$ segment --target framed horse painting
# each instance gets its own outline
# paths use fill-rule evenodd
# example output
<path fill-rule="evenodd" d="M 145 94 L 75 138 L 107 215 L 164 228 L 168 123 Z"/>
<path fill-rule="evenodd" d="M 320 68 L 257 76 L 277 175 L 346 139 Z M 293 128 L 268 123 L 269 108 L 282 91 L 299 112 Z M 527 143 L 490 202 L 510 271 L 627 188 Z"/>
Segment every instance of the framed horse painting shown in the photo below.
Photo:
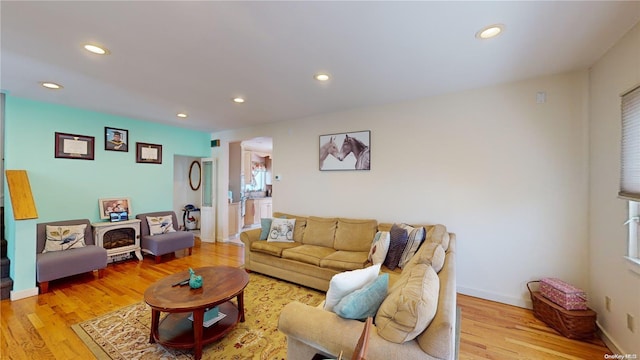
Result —
<path fill-rule="evenodd" d="M 344 133 L 321 135 L 319 138 L 319 168 L 321 171 L 328 170 L 370 170 L 370 131 L 361 131 Z"/>

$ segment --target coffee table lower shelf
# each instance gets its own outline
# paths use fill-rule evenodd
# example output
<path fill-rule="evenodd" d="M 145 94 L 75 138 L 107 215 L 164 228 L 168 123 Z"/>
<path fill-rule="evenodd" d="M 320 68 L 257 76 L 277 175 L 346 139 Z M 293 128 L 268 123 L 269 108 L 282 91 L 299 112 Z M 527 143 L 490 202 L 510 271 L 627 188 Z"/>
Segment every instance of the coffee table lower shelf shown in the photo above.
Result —
<path fill-rule="evenodd" d="M 186 312 L 184 313 L 170 313 L 160 321 L 158 328 L 158 336 L 154 337 L 156 342 L 166 346 L 177 348 L 195 348 L 195 343 L 193 325 L 193 321 L 188 319 L 192 312 Z M 238 308 L 229 301 L 219 305 L 219 311 L 227 315 L 222 319 L 209 327 L 203 327 L 203 334 L 202 345 L 208 344 L 221 338 L 233 329 L 240 319 Z"/>

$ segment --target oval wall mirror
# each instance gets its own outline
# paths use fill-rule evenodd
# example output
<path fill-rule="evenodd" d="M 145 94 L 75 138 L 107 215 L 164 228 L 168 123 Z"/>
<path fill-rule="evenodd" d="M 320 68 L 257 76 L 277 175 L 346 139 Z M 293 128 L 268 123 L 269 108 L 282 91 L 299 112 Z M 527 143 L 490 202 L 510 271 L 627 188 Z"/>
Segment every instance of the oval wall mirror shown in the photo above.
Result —
<path fill-rule="evenodd" d="M 191 189 L 195 191 L 199 189 L 201 185 L 201 167 L 199 162 L 195 160 L 191 163 L 189 171 L 189 182 Z"/>

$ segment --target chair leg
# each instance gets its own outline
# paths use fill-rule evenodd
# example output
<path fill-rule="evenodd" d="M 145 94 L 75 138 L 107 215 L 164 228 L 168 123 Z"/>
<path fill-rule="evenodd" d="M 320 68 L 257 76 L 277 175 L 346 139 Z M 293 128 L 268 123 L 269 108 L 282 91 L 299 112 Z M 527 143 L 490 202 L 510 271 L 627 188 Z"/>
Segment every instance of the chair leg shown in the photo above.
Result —
<path fill-rule="evenodd" d="M 105 270 L 104 272 L 105 269 L 98 269 L 98 277 L 99 279 L 103 278 L 104 274 Z"/>
<path fill-rule="evenodd" d="M 40 294 L 43 294 L 48 292 L 49 283 L 48 281 L 46 282 L 41 282 L 38 284 L 40 289 Z"/>
<path fill-rule="evenodd" d="M 161 256 L 157 255 L 155 257 L 155 263 L 157 264 L 161 262 Z"/>
<path fill-rule="evenodd" d="M 188 253 L 190 257 L 192 254 L 192 247 L 190 247 L 189 249 L 188 247 Z"/>

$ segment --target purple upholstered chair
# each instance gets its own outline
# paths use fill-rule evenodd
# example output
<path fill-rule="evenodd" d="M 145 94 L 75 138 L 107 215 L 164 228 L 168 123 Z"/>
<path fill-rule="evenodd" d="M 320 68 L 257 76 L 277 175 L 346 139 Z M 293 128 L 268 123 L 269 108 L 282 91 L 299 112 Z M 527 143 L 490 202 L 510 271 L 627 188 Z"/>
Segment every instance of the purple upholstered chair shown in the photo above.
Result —
<path fill-rule="evenodd" d="M 175 212 L 171 211 L 162 211 L 139 214 L 135 217 L 141 220 L 140 226 L 141 244 L 142 252 L 151 254 L 155 256 L 155 262 L 159 264 L 162 255 L 175 252 L 175 251 L 188 248 L 189 255 L 192 255 L 192 249 L 195 243 L 194 234 L 190 232 L 179 230 L 179 224 Z M 169 232 L 155 235 L 151 235 L 147 217 L 161 217 L 169 215 L 172 217 L 172 222 L 175 232 Z"/>
<path fill-rule="evenodd" d="M 88 219 L 80 219 L 76 220 L 58 221 L 37 224 L 36 269 L 36 279 L 40 289 L 40 293 L 45 293 L 48 291 L 49 281 L 91 271 L 98 270 L 98 277 L 102 278 L 104 270 L 107 266 L 107 250 L 95 245 L 92 226 Z M 46 241 L 46 225 L 60 226 L 81 225 L 86 223 L 86 228 L 84 234 L 85 247 L 71 249 L 60 251 L 50 251 L 42 254 Z"/>

